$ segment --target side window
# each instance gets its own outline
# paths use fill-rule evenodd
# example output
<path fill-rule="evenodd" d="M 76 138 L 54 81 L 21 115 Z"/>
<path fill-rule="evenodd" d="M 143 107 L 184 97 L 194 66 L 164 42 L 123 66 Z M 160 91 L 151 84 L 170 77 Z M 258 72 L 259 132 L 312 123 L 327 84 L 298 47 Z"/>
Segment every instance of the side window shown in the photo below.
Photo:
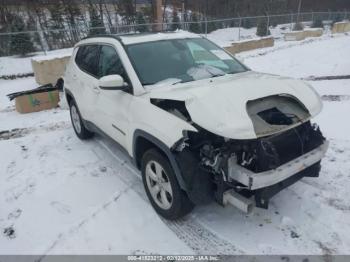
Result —
<path fill-rule="evenodd" d="M 109 46 L 102 46 L 101 49 L 98 68 L 98 75 L 100 78 L 106 76 L 110 75 L 117 74 L 122 76 L 127 83 L 128 81 L 127 75 L 121 61 L 121 60 L 119 56 L 114 48 Z"/>
<path fill-rule="evenodd" d="M 96 77 L 98 76 L 97 64 L 99 53 L 99 46 L 95 45 L 89 45 L 85 46 L 80 46 L 75 59 L 76 63 L 80 69 Z"/>

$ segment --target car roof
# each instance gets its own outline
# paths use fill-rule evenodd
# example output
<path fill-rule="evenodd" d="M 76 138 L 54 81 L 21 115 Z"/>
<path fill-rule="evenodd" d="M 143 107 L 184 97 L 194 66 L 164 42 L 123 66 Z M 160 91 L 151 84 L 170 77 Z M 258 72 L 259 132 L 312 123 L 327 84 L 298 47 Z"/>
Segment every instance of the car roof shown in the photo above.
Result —
<path fill-rule="evenodd" d="M 181 30 L 173 32 L 143 33 L 123 34 L 113 34 L 103 35 L 89 36 L 83 40 L 87 39 L 91 40 L 101 38 L 113 38 L 120 41 L 121 43 L 125 45 L 129 45 L 141 43 L 158 41 L 163 40 L 179 39 L 190 38 L 200 38 L 201 36 L 197 34 L 192 33 L 185 31 L 179 31 Z"/>

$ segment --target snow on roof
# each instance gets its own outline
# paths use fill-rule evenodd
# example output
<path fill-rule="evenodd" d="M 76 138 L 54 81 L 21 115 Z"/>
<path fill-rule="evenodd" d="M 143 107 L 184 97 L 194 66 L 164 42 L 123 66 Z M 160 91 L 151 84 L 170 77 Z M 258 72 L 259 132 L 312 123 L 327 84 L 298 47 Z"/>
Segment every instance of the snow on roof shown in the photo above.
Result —
<path fill-rule="evenodd" d="M 178 39 L 189 38 L 199 38 L 202 36 L 192 33 L 185 31 L 179 30 L 175 32 L 158 33 L 152 34 L 143 34 L 125 35 L 120 37 L 120 38 L 123 43 L 123 44 L 128 45 L 146 42 L 150 42 L 164 40 Z"/>

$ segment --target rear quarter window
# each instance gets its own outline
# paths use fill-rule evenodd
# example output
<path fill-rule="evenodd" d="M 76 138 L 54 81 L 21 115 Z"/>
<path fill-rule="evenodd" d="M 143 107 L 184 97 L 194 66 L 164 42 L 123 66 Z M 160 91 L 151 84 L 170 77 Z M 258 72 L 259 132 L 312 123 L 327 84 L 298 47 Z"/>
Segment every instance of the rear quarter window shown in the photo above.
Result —
<path fill-rule="evenodd" d="M 99 76 L 98 75 L 98 68 L 99 48 L 101 48 L 97 45 L 86 45 L 88 46 L 83 46 L 79 47 L 75 60 L 75 62 L 80 69 L 85 72 L 95 77 Z"/>

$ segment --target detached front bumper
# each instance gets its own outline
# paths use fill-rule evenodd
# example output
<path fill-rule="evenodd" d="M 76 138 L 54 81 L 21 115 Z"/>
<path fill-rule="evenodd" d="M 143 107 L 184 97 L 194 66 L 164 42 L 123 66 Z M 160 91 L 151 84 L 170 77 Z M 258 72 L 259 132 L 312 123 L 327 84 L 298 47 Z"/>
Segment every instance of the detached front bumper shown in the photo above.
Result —
<path fill-rule="evenodd" d="M 322 145 L 315 149 L 291 161 L 280 166 L 276 169 L 263 172 L 259 173 L 255 173 L 238 165 L 234 157 L 230 158 L 228 162 L 228 174 L 229 178 L 238 182 L 246 186 L 248 190 L 257 190 L 272 186 L 290 178 L 298 174 L 304 170 L 320 161 L 324 157 L 329 145 L 329 141 L 325 141 Z"/>

